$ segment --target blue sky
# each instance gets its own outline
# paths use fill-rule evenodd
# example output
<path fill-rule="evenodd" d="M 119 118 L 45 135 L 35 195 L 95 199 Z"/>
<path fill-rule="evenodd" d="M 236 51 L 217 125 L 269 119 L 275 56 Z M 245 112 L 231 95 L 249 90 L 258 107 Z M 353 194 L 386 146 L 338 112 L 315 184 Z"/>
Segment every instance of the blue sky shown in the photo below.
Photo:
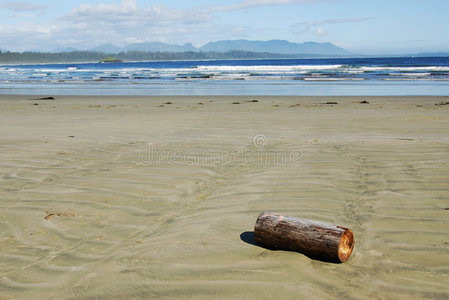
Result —
<path fill-rule="evenodd" d="M 405 53 L 449 51 L 449 0 L 286 0 L 219 0 L 215 1 L 195 0 L 86 0 L 64 1 L 58 0 L 8 1 L 0 0 L 0 48 L 19 51 L 30 50 L 50 50 L 63 47 L 72 47 L 86 49 L 107 43 L 123 46 L 132 43 L 156 41 L 176 44 L 193 43 L 196 47 L 211 41 L 226 39 L 240 39 L 259 40 L 284 39 L 293 42 L 330 42 L 356 53 L 369 54 L 394 54 Z"/>

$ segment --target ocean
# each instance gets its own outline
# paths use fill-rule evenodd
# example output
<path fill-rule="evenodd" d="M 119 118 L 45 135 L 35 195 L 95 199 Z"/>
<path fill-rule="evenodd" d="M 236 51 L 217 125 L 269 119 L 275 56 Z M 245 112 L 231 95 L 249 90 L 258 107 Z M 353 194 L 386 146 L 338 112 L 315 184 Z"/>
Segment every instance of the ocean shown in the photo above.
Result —
<path fill-rule="evenodd" d="M 365 95 L 382 96 L 413 95 L 427 95 L 442 96 L 449 95 L 449 57 L 396 57 L 388 58 L 282 59 L 242 60 L 161 61 L 147 62 L 53 64 L 7 65 L 0 66 L 0 94 L 83 95 L 226 95 L 325 96 L 329 95 L 342 96 L 361 96 Z"/>

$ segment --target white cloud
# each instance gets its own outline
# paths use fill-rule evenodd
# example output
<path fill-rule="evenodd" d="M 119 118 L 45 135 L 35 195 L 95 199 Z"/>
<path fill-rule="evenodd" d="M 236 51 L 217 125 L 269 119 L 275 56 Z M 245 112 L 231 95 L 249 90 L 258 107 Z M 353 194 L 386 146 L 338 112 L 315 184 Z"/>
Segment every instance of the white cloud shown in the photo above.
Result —
<path fill-rule="evenodd" d="M 135 0 L 123 0 L 120 3 L 91 5 L 89 4 L 80 6 L 62 19 L 76 23 L 81 23 L 85 22 L 94 26 L 98 25 L 103 26 L 106 24 L 114 24 L 115 27 L 126 26 L 165 25 L 179 23 L 189 24 L 190 23 L 201 23 L 210 20 L 211 16 L 207 11 L 198 9 L 183 10 L 175 9 L 171 9 L 164 6 L 150 6 L 146 8 L 140 8 Z"/>
<path fill-rule="evenodd" d="M 52 25 L 38 25 L 30 23 L 20 23 L 22 24 L 6 25 L 0 25 L 0 41 L 1 47 L 11 51 L 37 50 L 42 49 L 43 40 L 48 47 L 48 51 L 55 43 L 50 41 L 59 30 L 58 26 Z"/>
<path fill-rule="evenodd" d="M 245 0 L 240 3 L 232 5 L 218 6 L 212 7 L 212 10 L 219 11 L 235 11 L 267 6 L 287 5 L 291 4 L 302 5 L 315 4 L 323 2 L 337 2 L 341 0 Z"/>
<path fill-rule="evenodd" d="M 328 31 L 324 26 L 331 24 L 341 24 L 348 23 L 363 22 L 372 18 L 335 18 L 333 19 L 329 19 L 316 21 L 306 22 L 301 22 L 297 23 L 292 26 L 292 32 L 298 34 L 310 33 L 318 36 L 322 36 L 327 35 Z"/>
<path fill-rule="evenodd" d="M 35 4 L 26 2 L 8 2 L 0 6 L 0 8 L 11 10 L 15 12 L 34 11 L 44 10 L 44 9 L 48 8 L 48 6 Z"/>
<path fill-rule="evenodd" d="M 223 32 L 227 33 L 232 32 L 234 28 L 210 24 L 213 18 L 211 11 L 203 7 L 187 9 L 179 9 L 158 5 L 143 7 L 139 6 L 136 0 L 123 0 L 119 3 L 90 5 L 81 5 L 59 19 L 62 29 L 57 34 L 57 38 L 64 38 L 64 33 L 76 40 L 83 41 L 82 45 L 72 44 L 68 46 L 89 48 L 104 43 L 111 43 L 121 46 L 131 43 L 155 41 L 173 43 L 195 42 L 198 38 L 205 39 L 208 35 L 213 36 L 213 32 L 218 33 Z M 93 40 L 96 45 L 91 45 Z"/>
<path fill-rule="evenodd" d="M 240 24 L 228 25 L 214 22 L 217 14 L 265 6 L 288 5 L 305 5 L 342 0 L 243 0 L 239 3 L 234 5 L 214 6 L 203 6 L 185 9 L 175 8 L 159 5 L 142 6 L 135 0 L 122 0 L 113 2 L 98 4 L 86 4 L 80 5 L 48 25 L 27 23 L 18 21 L 15 25 L 0 26 L 0 43 L 2 47 L 11 50 L 41 49 L 46 50 L 62 47 L 74 47 L 82 49 L 88 49 L 104 43 L 113 43 L 120 47 L 130 43 L 155 41 L 178 44 L 188 42 L 199 45 L 212 40 L 236 38 L 251 38 L 247 32 L 255 33 L 263 29 L 259 28 L 248 28 Z M 23 2 L 8 2 L 1 7 L 5 8 L 6 4 L 10 10 L 17 10 L 18 14 L 35 9 L 37 13 L 43 12 L 44 6 Z M 311 25 L 317 35 L 323 35 L 327 33 L 325 26 Z M 297 30 L 304 25 L 298 25 Z"/>
<path fill-rule="evenodd" d="M 326 29 L 322 27 L 319 27 L 315 29 L 314 34 L 318 36 L 325 36 L 327 34 L 327 30 Z"/>

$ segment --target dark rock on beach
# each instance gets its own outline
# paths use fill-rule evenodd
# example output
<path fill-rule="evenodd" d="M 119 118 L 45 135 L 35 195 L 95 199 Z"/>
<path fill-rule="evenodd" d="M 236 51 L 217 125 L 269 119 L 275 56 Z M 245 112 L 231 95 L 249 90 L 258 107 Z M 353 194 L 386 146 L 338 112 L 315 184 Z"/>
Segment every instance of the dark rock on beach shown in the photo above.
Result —
<path fill-rule="evenodd" d="M 55 100 L 55 98 L 50 96 L 51 97 L 44 97 L 33 99 L 28 99 L 31 100 Z"/>

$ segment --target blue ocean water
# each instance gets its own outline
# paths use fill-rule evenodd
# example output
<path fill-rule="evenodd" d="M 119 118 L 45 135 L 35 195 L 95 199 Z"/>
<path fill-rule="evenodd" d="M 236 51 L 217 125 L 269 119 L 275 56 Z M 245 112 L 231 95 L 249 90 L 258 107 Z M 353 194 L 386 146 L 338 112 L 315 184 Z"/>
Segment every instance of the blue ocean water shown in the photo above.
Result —
<path fill-rule="evenodd" d="M 113 63 L 38 64 L 30 65 L 10 65 L 0 66 L 0 94 L 88 95 L 294 95 L 303 96 L 320 95 L 434 95 L 441 96 L 449 95 L 449 57 L 396 57 L 390 58 L 291 59 L 235 60 L 168 61 Z"/>

